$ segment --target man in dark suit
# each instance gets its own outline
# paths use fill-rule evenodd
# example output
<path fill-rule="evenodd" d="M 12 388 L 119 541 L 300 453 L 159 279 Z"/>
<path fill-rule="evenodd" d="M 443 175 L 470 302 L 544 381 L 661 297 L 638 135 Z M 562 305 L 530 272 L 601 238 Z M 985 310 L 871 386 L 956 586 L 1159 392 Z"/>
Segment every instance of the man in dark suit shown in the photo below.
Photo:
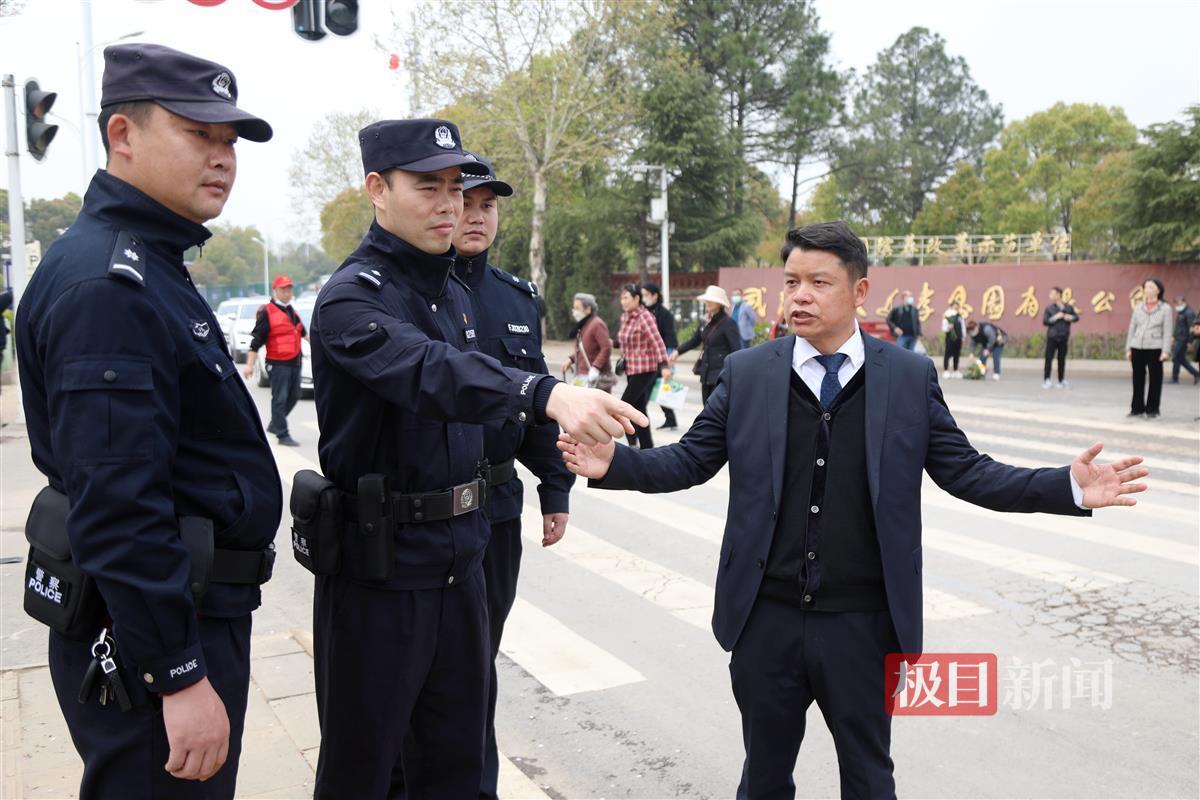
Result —
<path fill-rule="evenodd" d="M 603 488 L 666 492 L 702 484 L 730 462 L 730 510 L 719 558 L 713 628 L 720 645 L 732 651 L 731 678 L 741 716 L 746 753 L 739 798 L 794 798 L 793 773 L 809 706 L 815 699 L 831 731 L 838 754 L 842 797 L 895 797 L 888 716 L 884 701 L 896 679 L 885 677 L 885 655 L 922 651 L 921 508 L 922 469 L 954 496 L 994 510 L 1089 515 L 1092 508 L 1136 503 L 1126 495 L 1146 489 L 1135 481 L 1149 474 L 1136 457 L 1101 466 L 1093 461 L 1103 445 L 1093 445 L 1066 468 L 1024 469 L 1001 464 L 976 451 L 955 423 L 941 394 L 933 361 L 861 333 L 854 315 L 869 293 L 864 243 L 843 223 L 835 221 L 790 231 L 782 253 L 785 264 L 785 306 L 794 335 L 730 355 L 711 400 L 678 445 L 643 451 L 608 446 L 586 447 L 562 435 L 559 446 L 570 469 Z"/>

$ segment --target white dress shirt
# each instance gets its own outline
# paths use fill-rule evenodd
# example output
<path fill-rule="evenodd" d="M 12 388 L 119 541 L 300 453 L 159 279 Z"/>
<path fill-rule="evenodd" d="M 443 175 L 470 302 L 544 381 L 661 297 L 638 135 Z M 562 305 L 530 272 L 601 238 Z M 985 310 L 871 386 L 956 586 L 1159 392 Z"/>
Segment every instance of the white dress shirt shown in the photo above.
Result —
<path fill-rule="evenodd" d="M 816 357 L 822 354 L 804 338 L 797 337 L 794 346 L 792 363 L 793 369 L 817 398 L 821 396 L 821 385 L 827 372 Z M 865 349 L 857 320 L 855 320 L 853 334 L 835 351 L 848 356 L 838 371 L 839 383 L 844 387 L 862 367 L 865 361 Z M 1068 473 L 1073 499 L 1077 507 L 1083 509 L 1083 491 L 1072 474 Z"/>
<path fill-rule="evenodd" d="M 822 354 L 804 338 L 796 337 L 793 353 L 793 369 L 817 398 L 821 397 L 821 385 L 827 372 L 816 357 Z M 835 351 L 848 355 L 838 372 L 839 383 L 844 387 L 862 367 L 865 361 L 865 349 L 858 324 L 855 319 L 853 334 Z"/>

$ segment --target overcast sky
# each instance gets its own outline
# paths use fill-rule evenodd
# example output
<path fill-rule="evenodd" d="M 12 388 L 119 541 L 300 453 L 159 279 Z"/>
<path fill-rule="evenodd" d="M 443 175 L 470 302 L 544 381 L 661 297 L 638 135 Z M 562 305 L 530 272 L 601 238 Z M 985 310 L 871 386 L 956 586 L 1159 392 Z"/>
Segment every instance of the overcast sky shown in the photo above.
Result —
<path fill-rule="evenodd" d="M 834 58 L 839 66 L 863 70 L 906 29 L 918 24 L 944 35 L 950 54 L 965 56 L 976 82 L 1003 106 L 1006 121 L 1018 119 L 1062 101 L 1121 106 L 1137 127 L 1180 118 L 1184 107 L 1200 101 L 1200 0 L 970 0 L 815 0 L 824 29 L 831 33 Z M 327 112 L 373 108 L 389 118 L 408 114 L 408 98 L 403 71 L 388 70 L 388 54 L 376 48 L 373 37 L 390 33 L 394 14 L 407 21 L 409 4 L 404 0 L 360 0 L 360 30 L 355 36 L 306 43 L 291 33 L 291 12 L 267 11 L 250 0 L 227 0 L 217 7 L 200 7 L 186 0 L 104 0 L 92 3 L 97 82 L 102 71 L 101 44 L 134 31 L 145 32 L 136 38 L 189 51 L 229 66 L 237 76 L 241 106 L 270 121 L 276 136 L 269 144 L 240 143 L 238 181 L 222 220 L 263 228 L 273 242 L 286 238 L 318 239 L 319 232 L 298 225 L 289 196 L 288 163 L 304 145 L 315 121 Z M 60 129 L 45 161 L 37 163 L 22 149 L 22 182 L 25 199 L 57 197 L 84 187 L 80 141 L 80 73 L 76 47 L 82 32 L 81 0 L 26 0 L 21 14 L 0 19 L 0 72 L 14 74 L 19 86 L 35 76 L 45 89 L 56 91 Z M 7 171 L 0 173 L 7 189 Z"/>

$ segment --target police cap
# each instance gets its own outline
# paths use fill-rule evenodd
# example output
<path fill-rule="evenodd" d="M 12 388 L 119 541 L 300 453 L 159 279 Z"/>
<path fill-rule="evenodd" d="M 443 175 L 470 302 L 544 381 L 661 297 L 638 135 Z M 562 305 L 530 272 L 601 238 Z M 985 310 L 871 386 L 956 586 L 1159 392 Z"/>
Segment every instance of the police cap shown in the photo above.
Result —
<path fill-rule="evenodd" d="M 160 45 L 136 43 L 110 46 L 104 49 L 105 66 L 102 83 L 101 108 L 134 101 L 152 101 L 173 113 L 197 122 L 233 125 L 241 137 L 258 142 L 268 141 L 273 133 L 271 126 L 263 120 L 237 107 L 237 84 L 232 72 L 222 65 Z"/>
<path fill-rule="evenodd" d="M 462 149 L 458 128 L 454 123 L 439 119 L 414 119 L 410 120 L 385 120 L 368 125 L 359 132 L 364 174 L 379 173 L 396 168 L 411 172 L 428 173 L 459 165 L 466 174 L 484 175 L 490 170 L 475 157 Z"/>
<path fill-rule="evenodd" d="M 463 186 L 464 191 L 480 187 L 490 188 L 499 196 L 507 197 L 513 195 L 513 188 L 507 183 L 498 179 L 493 166 L 490 161 L 477 153 L 470 151 L 464 151 L 467 155 L 472 156 L 481 164 L 487 168 L 487 173 L 482 175 L 466 175 Z"/>

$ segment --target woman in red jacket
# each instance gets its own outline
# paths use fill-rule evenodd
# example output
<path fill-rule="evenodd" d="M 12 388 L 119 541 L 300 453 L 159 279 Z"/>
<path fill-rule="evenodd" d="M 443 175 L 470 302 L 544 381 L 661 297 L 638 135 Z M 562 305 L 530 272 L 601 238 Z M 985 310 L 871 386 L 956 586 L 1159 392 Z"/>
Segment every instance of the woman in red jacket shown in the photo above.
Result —
<path fill-rule="evenodd" d="M 643 307 L 640 285 L 631 283 L 621 287 L 620 302 L 623 310 L 618 335 L 619 345 L 623 355 L 627 383 L 622 399 L 644 413 L 655 381 L 660 375 L 666 380 L 670 379 L 666 348 L 657 327 L 653 313 Z M 627 436 L 631 447 L 636 443 L 642 450 L 654 447 L 649 427 L 637 427 L 635 436 Z"/>

